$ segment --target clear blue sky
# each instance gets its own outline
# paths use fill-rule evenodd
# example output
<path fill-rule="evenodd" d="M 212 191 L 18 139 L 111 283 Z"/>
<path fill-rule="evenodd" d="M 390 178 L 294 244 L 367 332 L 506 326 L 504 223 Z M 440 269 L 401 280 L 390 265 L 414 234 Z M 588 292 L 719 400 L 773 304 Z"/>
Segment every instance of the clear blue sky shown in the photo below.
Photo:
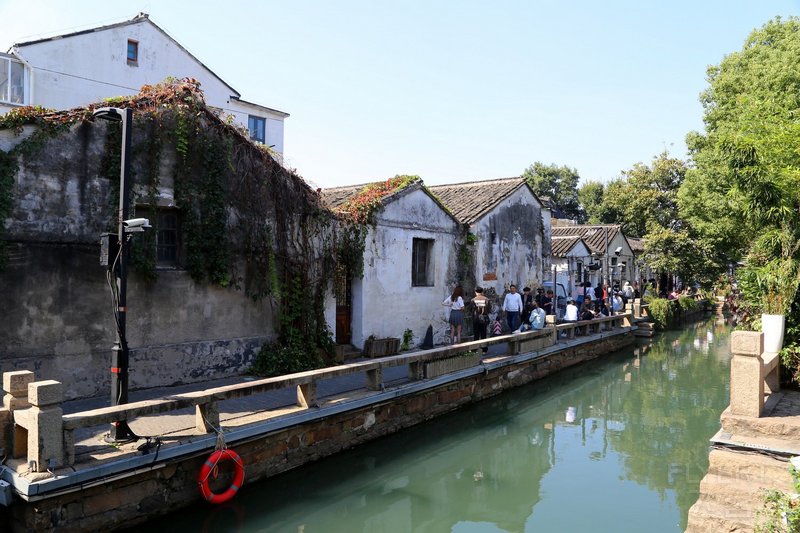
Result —
<path fill-rule="evenodd" d="M 399 174 L 419 174 L 429 185 L 518 175 L 534 161 L 576 167 L 583 179 L 607 181 L 637 162 L 648 162 L 665 147 L 674 156 L 685 157 L 685 133 L 702 128 L 702 110 L 697 97 L 706 86 L 706 68 L 739 49 L 750 32 L 775 16 L 800 15 L 800 0 L 723 0 L 519 2 L 439 1 L 214 1 L 0 0 L 0 47 L 4 52 L 14 42 L 116 22 L 147 11 L 153 20 L 249 100 L 290 113 L 285 130 L 286 161 L 312 183 L 324 187 L 380 180 Z"/>

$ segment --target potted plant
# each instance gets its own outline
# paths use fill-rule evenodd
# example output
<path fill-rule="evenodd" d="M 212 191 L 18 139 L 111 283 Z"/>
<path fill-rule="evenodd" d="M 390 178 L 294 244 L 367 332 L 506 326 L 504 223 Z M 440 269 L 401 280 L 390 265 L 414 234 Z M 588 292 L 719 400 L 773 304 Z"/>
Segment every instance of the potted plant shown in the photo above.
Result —
<path fill-rule="evenodd" d="M 764 334 L 764 352 L 778 352 L 782 349 L 785 326 L 785 316 L 793 302 L 800 286 L 800 265 L 794 255 L 798 248 L 798 244 L 787 230 L 774 230 L 766 233 L 754 243 L 747 257 L 746 265 L 742 270 L 740 277 L 742 289 L 747 296 L 762 312 L 761 323 Z"/>

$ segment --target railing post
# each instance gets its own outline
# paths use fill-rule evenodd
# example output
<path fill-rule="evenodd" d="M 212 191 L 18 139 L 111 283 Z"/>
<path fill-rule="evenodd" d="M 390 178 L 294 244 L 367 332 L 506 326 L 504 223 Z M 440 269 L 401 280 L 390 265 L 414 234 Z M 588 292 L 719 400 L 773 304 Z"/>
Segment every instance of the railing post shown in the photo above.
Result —
<path fill-rule="evenodd" d="M 12 372 L 4 372 L 2 377 L 3 389 L 5 393 L 2 400 L 2 408 L 0 408 L 0 447 L 3 451 L 3 455 L 13 453 L 14 445 L 14 436 L 13 411 L 17 409 L 24 409 L 30 407 L 27 398 L 28 384 L 34 381 L 34 373 L 29 371 L 14 371 Z"/>
<path fill-rule="evenodd" d="M 213 401 L 195 405 L 195 415 L 196 431 L 202 434 L 212 433 L 212 431 L 216 431 L 221 428 L 220 421 L 219 410 L 217 402 Z"/>
<path fill-rule="evenodd" d="M 733 331 L 731 337 L 731 350 L 733 357 L 731 361 L 731 377 L 730 406 L 732 414 L 753 417 L 760 417 L 764 406 L 765 386 L 762 371 L 763 333 L 748 331 Z"/>
<path fill-rule="evenodd" d="M 378 368 L 371 370 L 366 371 L 367 377 L 367 389 L 372 390 L 382 390 L 383 386 L 382 372 L 382 368 L 378 366 Z"/>
<path fill-rule="evenodd" d="M 408 366 L 408 378 L 411 380 L 418 380 L 422 379 L 423 375 L 423 363 L 419 361 L 412 361 Z"/>
<path fill-rule="evenodd" d="M 311 382 L 303 384 L 297 386 L 297 401 L 299 406 L 305 408 L 318 407 L 317 394 L 317 382 L 312 380 Z"/>
<path fill-rule="evenodd" d="M 28 400 L 32 406 L 28 409 L 14 411 L 14 419 L 16 424 L 14 441 L 15 449 L 15 456 L 26 455 L 30 470 L 34 472 L 43 472 L 63 466 L 64 462 L 64 436 L 61 403 L 63 399 L 63 387 L 61 383 L 53 380 L 28 383 Z M 24 437 L 25 443 L 24 448 L 21 444 Z"/>

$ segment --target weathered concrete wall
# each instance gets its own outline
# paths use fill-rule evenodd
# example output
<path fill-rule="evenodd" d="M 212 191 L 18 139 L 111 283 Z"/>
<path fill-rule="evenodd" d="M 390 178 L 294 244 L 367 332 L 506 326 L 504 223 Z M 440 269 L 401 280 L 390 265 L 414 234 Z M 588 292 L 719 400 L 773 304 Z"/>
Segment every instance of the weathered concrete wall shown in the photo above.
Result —
<path fill-rule="evenodd" d="M 245 481 L 249 484 L 436 417 L 470 403 L 492 397 L 508 389 L 520 386 L 568 367 L 617 350 L 633 342 L 633 336 L 628 334 L 605 338 L 533 360 L 513 364 L 451 382 L 445 385 L 286 428 L 249 442 L 233 445 L 247 467 Z M 209 451 L 188 459 L 104 485 L 96 486 L 27 504 L 19 501 L 8 511 L 8 527 L 14 531 L 46 531 L 54 529 L 76 531 L 111 530 L 122 526 L 131 527 L 154 516 L 167 513 L 201 499 L 197 484 L 197 474 Z"/>
<path fill-rule="evenodd" d="M 477 222 L 471 230 L 476 237 L 476 262 L 475 266 L 477 283 L 486 288 L 492 288 L 501 296 L 513 282 L 521 289 L 525 286 L 539 285 L 543 280 L 543 257 L 549 254 L 549 248 L 545 249 L 545 233 L 541 206 L 527 187 L 520 187 L 517 191 L 502 202 L 487 215 Z"/>
<path fill-rule="evenodd" d="M 111 296 L 106 280 L 106 268 L 99 265 L 99 236 L 107 229 L 112 211 L 109 180 L 100 174 L 106 125 L 76 125 L 68 135 L 47 142 L 36 156 L 21 160 L 14 188 L 12 214 L 5 222 L 9 256 L 8 268 L 0 274 L 0 293 L 3 297 L 0 320 L 0 371 L 29 369 L 42 378 L 62 381 L 67 399 L 103 394 L 108 390 L 111 347 L 115 338 Z M 274 335 L 272 307 L 268 301 L 255 302 L 238 289 L 196 284 L 184 270 L 159 270 L 159 280 L 148 285 L 132 270 L 128 282 L 127 332 L 131 356 L 131 388 L 150 387 L 222 377 L 244 369 L 265 340 Z M 162 202 L 170 202 L 174 153 L 167 145 L 162 160 Z M 0 148 L 7 150 L 21 139 L 5 131 L 0 138 Z"/>
<path fill-rule="evenodd" d="M 377 215 L 377 224 L 371 228 L 366 238 L 366 249 L 364 253 L 364 277 L 353 282 L 353 304 L 352 343 L 359 348 L 371 334 L 378 338 L 393 337 L 402 338 L 404 330 L 410 328 L 416 340 L 422 339 L 429 324 L 434 326 L 434 342 L 441 343 L 445 333 L 449 332 L 448 317 L 449 309 L 440 304 L 453 291 L 457 260 L 458 224 L 431 197 L 419 187 L 392 200 Z M 414 239 L 430 239 L 434 241 L 431 257 L 433 264 L 433 286 L 412 286 L 412 252 Z"/>

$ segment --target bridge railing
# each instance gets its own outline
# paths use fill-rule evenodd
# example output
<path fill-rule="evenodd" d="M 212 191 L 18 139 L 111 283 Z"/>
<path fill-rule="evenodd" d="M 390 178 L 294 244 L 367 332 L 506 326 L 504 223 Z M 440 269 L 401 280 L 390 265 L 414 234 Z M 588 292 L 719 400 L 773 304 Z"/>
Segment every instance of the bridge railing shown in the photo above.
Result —
<path fill-rule="evenodd" d="M 763 332 L 743 331 L 733 331 L 731 337 L 731 351 L 733 356 L 731 362 L 731 375 L 730 408 L 732 414 L 758 418 L 762 416 L 766 399 L 772 393 L 780 390 L 780 361 L 778 353 L 764 352 L 764 336 Z"/>
<path fill-rule="evenodd" d="M 10 451 L 14 458 L 27 456 L 31 471 L 43 472 L 50 468 L 74 464 L 75 456 L 74 430 L 191 408 L 195 408 L 195 430 L 201 434 L 209 433 L 220 427 L 219 402 L 271 391 L 296 388 L 297 406 L 308 409 L 318 407 L 317 388 L 321 381 L 352 375 L 364 375 L 366 389 L 376 391 L 384 389 L 383 369 L 407 365 L 409 379 L 416 381 L 481 364 L 480 350 L 491 345 L 508 343 L 511 355 L 541 350 L 556 343 L 561 332 L 573 339 L 578 328 L 585 328 L 588 334 L 631 324 L 631 314 L 619 314 L 610 317 L 567 324 L 551 325 L 542 329 L 375 359 L 208 389 L 123 404 L 64 415 L 62 411 L 63 385 L 53 380 L 35 382 L 31 371 L 7 372 L 3 374 L 3 388 L 6 393 L 0 413 L 0 447 Z"/>

